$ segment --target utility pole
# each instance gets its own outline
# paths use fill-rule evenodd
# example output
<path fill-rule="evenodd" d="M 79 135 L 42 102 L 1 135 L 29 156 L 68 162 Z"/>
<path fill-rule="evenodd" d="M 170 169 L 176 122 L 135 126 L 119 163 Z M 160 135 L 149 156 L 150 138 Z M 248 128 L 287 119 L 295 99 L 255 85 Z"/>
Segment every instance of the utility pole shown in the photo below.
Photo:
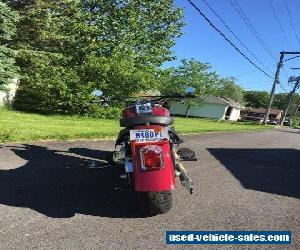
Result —
<path fill-rule="evenodd" d="M 294 117 L 296 117 L 298 112 L 300 108 L 300 99 L 297 105 L 295 110 Z M 293 69 L 300 69 L 300 68 L 290 68 Z"/>
<path fill-rule="evenodd" d="M 278 84 L 279 82 L 280 71 L 283 65 L 283 61 L 285 52 L 283 51 L 281 52 L 280 53 L 280 59 L 278 65 L 277 63 L 277 67 L 273 84 L 271 91 L 268 105 L 266 109 L 264 118 L 263 123 L 265 126 L 267 123 L 270 111 L 271 106 L 274 99 L 275 91 L 277 82 Z"/>
<path fill-rule="evenodd" d="M 294 78 L 295 84 L 293 90 L 289 93 L 288 98 L 287 106 L 286 107 L 282 117 L 281 116 L 280 125 L 283 125 L 285 119 L 289 109 L 289 107 L 291 103 L 293 96 L 295 92 L 299 86 L 300 82 L 300 76 L 296 77 L 298 78 Z"/>
<path fill-rule="evenodd" d="M 269 102 L 266 109 L 264 117 L 263 124 L 266 125 L 267 123 L 270 111 L 274 98 L 276 86 L 276 84 L 279 84 L 280 75 L 280 71 L 283 66 L 283 60 L 285 55 L 288 54 L 300 54 L 300 52 L 287 52 L 284 51 L 280 52 L 280 57 L 279 62 L 277 65 L 277 67 L 273 84 L 270 95 Z"/>

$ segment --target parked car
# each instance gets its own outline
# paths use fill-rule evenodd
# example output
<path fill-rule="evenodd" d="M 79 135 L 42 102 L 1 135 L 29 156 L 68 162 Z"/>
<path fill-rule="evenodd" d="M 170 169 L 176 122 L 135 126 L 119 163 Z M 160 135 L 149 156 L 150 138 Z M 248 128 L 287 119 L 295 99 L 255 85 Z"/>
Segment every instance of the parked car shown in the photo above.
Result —
<path fill-rule="evenodd" d="M 277 119 L 270 119 L 266 122 L 269 124 L 274 125 L 278 125 L 279 124 L 279 120 Z"/>
<path fill-rule="evenodd" d="M 286 118 L 283 123 L 284 126 L 292 126 L 293 124 L 293 119 L 291 118 Z"/>
<path fill-rule="evenodd" d="M 262 123 L 263 122 L 263 118 L 259 117 L 243 117 L 242 116 L 241 121 L 248 122 L 253 122 Z"/>

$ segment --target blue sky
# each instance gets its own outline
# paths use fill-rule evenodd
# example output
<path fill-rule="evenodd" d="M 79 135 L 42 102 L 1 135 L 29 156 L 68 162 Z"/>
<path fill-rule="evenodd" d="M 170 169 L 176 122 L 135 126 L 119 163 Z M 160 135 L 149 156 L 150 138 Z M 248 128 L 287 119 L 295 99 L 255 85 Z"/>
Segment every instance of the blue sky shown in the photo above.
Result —
<path fill-rule="evenodd" d="M 240 17 L 232 5 L 230 0 L 206 0 L 217 13 L 238 36 L 241 41 L 249 48 L 263 64 L 269 68 L 269 73 L 274 75 L 276 68 L 276 64 L 280 56 L 279 52 L 283 50 L 288 51 L 300 51 L 300 41 L 297 40 L 295 33 L 290 22 L 291 18 L 298 35 L 300 39 L 300 0 L 235 0 L 250 20 L 252 24 L 271 52 L 275 57 L 270 56 L 259 43 Z M 206 62 L 212 64 L 212 70 L 217 72 L 221 77 L 235 77 L 238 83 L 246 89 L 254 89 L 271 91 L 272 80 L 267 77 L 248 62 L 239 54 L 214 30 L 207 23 L 186 0 L 175 0 L 176 5 L 184 9 L 184 21 L 186 24 L 183 30 L 183 35 L 177 39 L 176 44 L 173 49 L 177 59 L 168 63 L 164 66 L 177 66 L 181 58 L 194 58 L 202 62 Z M 260 63 L 242 46 L 226 28 L 224 25 L 203 2 L 203 0 L 192 0 L 228 38 L 258 65 L 262 67 Z M 288 76 L 295 75 L 300 75 L 300 70 L 291 70 L 290 67 L 300 67 L 300 57 L 286 63 L 281 75 L 281 81 L 283 88 L 288 91 L 292 88 L 287 82 Z M 271 1 L 280 22 L 279 26 L 269 2 Z M 289 18 L 288 12 L 285 6 L 286 1 L 291 14 Z M 278 85 L 277 92 L 284 92 Z M 284 34 L 280 28 L 280 24 L 286 33 Z"/>

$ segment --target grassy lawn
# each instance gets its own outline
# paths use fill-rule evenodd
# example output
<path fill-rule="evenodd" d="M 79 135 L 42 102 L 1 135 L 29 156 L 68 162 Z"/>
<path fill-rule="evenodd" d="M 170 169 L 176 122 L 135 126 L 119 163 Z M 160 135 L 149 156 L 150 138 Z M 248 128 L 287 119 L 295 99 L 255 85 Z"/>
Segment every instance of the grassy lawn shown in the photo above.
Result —
<path fill-rule="evenodd" d="M 52 116 L 24 113 L 0 108 L 0 143 L 7 142 L 21 142 L 41 140 L 56 140 L 79 139 L 91 139 L 112 138 L 116 137 L 120 129 L 118 121 L 114 120 L 95 119 L 86 117 L 75 117 L 57 115 Z M 269 128 L 271 127 L 251 124 L 221 122 L 205 119 L 187 118 L 175 118 L 175 127 L 178 132 L 182 134 L 210 132 L 215 131 L 227 131 L 250 130 L 255 130 Z"/>

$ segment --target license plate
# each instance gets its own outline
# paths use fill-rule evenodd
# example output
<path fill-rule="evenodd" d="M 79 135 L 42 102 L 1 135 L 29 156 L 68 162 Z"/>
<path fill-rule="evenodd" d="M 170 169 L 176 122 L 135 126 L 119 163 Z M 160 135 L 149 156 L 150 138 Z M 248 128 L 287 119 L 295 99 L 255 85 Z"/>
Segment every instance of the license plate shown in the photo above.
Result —
<path fill-rule="evenodd" d="M 158 142 L 164 139 L 169 139 L 168 131 L 165 129 L 159 129 L 161 130 L 153 129 L 140 129 L 136 130 L 130 130 L 130 141 L 136 140 L 134 141 L 137 142 Z"/>

